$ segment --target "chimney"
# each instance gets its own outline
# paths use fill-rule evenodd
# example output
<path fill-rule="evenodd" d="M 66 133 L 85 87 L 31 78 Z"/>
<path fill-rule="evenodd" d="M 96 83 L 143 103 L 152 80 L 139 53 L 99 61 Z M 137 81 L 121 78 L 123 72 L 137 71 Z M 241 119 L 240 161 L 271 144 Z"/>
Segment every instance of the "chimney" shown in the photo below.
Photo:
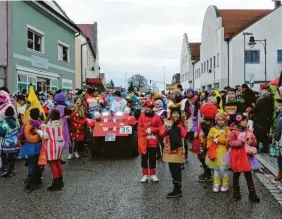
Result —
<path fill-rule="evenodd" d="M 275 9 L 279 7 L 280 7 L 281 3 L 281 0 L 273 0 L 273 1 L 275 4 Z"/>

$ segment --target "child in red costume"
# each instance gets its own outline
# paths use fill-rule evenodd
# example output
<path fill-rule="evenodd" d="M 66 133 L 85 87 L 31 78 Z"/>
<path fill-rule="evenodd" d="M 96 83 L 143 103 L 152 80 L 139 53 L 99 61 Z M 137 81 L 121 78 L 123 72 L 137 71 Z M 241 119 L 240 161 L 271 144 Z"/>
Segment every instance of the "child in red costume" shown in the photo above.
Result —
<path fill-rule="evenodd" d="M 259 202 L 260 200 L 256 193 L 252 177 L 251 169 L 252 169 L 245 146 L 250 144 L 250 143 L 246 137 L 248 132 L 248 126 L 247 117 L 242 114 L 235 114 L 234 117 L 235 117 L 234 121 L 236 122 L 232 125 L 231 132 L 228 139 L 228 143 L 231 148 L 230 157 L 230 166 L 233 171 L 233 191 L 234 189 L 233 197 L 236 199 L 241 199 L 239 180 L 239 178 L 242 171 L 245 176 L 247 183 L 249 191 L 249 198 L 254 202 Z M 257 143 L 254 140 L 253 143 Z"/>
<path fill-rule="evenodd" d="M 80 145 L 84 144 L 84 125 L 86 121 L 86 109 L 84 106 L 83 101 L 79 96 L 75 101 L 75 105 L 70 108 L 72 112 L 71 112 L 70 116 L 71 120 L 71 127 L 70 132 L 71 132 L 70 136 L 72 141 L 73 141 L 73 148 L 70 147 L 69 155 L 70 159 L 74 156 L 77 160 L 79 157 L 78 150 Z"/>
<path fill-rule="evenodd" d="M 143 183 L 147 182 L 149 178 L 148 175 L 152 176 L 151 177 L 151 181 L 158 182 L 159 180 L 156 175 L 156 154 L 158 149 L 159 137 L 159 131 L 162 125 L 162 122 L 159 116 L 154 113 L 153 109 L 155 104 L 152 100 L 147 100 L 144 105 L 145 107 L 145 112 L 139 117 L 138 124 L 138 137 L 141 138 L 145 138 L 146 144 L 146 148 L 142 151 L 141 160 L 141 164 L 143 177 L 141 180 L 142 184 Z M 149 161 L 149 166 L 148 163 L 148 159 Z"/>

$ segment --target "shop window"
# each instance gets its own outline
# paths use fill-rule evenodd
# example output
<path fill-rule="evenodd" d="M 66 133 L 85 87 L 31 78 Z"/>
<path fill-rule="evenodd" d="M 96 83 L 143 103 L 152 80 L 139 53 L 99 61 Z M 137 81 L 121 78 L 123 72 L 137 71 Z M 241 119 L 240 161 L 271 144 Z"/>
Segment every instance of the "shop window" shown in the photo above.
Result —
<path fill-rule="evenodd" d="M 38 52 L 43 53 L 43 34 L 41 34 L 30 28 L 28 28 L 27 33 L 27 48 L 34 51 Z"/>
<path fill-rule="evenodd" d="M 58 48 L 58 58 L 60 61 L 69 62 L 69 46 L 64 44 L 59 43 Z"/>
<path fill-rule="evenodd" d="M 259 64 L 260 62 L 260 51 L 258 50 L 249 50 L 245 51 L 245 63 L 252 64 Z"/>

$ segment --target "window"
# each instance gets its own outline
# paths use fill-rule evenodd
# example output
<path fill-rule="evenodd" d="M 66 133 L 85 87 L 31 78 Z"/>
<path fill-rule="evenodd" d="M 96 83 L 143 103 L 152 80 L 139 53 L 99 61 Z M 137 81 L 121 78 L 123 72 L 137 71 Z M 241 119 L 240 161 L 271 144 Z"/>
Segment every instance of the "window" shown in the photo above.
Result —
<path fill-rule="evenodd" d="M 277 61 L 278 63 L 282 63 L 282 50 L 278 50 L 277 53 Z"/>
<path fill-rule="evenodd" d="M 203 74 L 206 70 L 206 62 L 204 62 L 204 69 Z"/>
<path fill-rule="evenodd" d="M 210 58 L 210 71 L 212 68 L 212 58 Z"/>
<path fill-rule="evenodd" d="M 36 31 L 30 27 L 27 31 L 27 48 L 30 50 L 35 51 L 41 53 L 43 53 L 43 33 L 40 33 Z"/>
<path fill-rule="evenodd" d="M 215 70 L 216 67 L 216 60 L 214 55 L 213 60 L 213 66 Z"/>
<path fill-rule="evenodd" d="M 203 62 L 201 65 L 201 73 L 203 73 Z"/>
<path fill-rule="evenodd" d="M 219 67 L 219 52 L 217 55 L 217 67 Z"/>
<path fill-rule="evenodd" d="M 209 70 L 209 60 L 207 60 L 207 73 Z"/>
<path fill-rule="evenodd" d="M 258 50 L 248 50 L 246 51 L 245 52 L 245 63 L 253 64 L 253 63 L 257 64 L 260 63 L 260 51 Z"/>
<path fill-rule="evenodd" d="M 18 84 L 17 82 L 18 91 L 20 92 L 24 89 L 26 89 L 28 91 L 29 86 L 32 82 L 32 84 L 35 90 L 37 90 L 37 78 L 33 76 L 29 76 L 24 74 L 18 74 Z"/>
<path fill-rule="evenodd" d="M 61 61 L 68 62 L 68 64 L 70 60 L 69 59 L 69 46 L 60 42 L 59 41 L 58 48 L 58 59 Z"/>

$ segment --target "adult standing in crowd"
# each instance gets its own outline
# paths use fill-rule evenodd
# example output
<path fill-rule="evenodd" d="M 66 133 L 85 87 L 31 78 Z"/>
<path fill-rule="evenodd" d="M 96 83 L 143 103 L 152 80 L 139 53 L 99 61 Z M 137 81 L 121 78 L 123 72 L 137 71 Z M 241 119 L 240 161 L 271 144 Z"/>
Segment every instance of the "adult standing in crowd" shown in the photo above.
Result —
<path fill-rule="evenodd" d="M 263 148 L 261 152 L 268 153 L 269 150 L 268 137 L 272 121 L 272 118 L 274 110 L 274 102 L 272 94 L 268 90 L 264 89 L 265 90 L 262 90 L 254 108 L 250 111 L 252 115 L 253 113 L 254 115 L 254 133 L 257 139 L 258 145 L 258 149 L 259 147 L 259 143 L 263 143 Z"/>
<path fill-rule="evenodd" d="M 247 84 L 243 84 L 242 87 L 242 96 L 244 104 L 245 109 L 249 108 L 250 107 L 252 108 L 256 101 L 256 97 L 254 91 L 252 89 L 251 90 Z"/>

